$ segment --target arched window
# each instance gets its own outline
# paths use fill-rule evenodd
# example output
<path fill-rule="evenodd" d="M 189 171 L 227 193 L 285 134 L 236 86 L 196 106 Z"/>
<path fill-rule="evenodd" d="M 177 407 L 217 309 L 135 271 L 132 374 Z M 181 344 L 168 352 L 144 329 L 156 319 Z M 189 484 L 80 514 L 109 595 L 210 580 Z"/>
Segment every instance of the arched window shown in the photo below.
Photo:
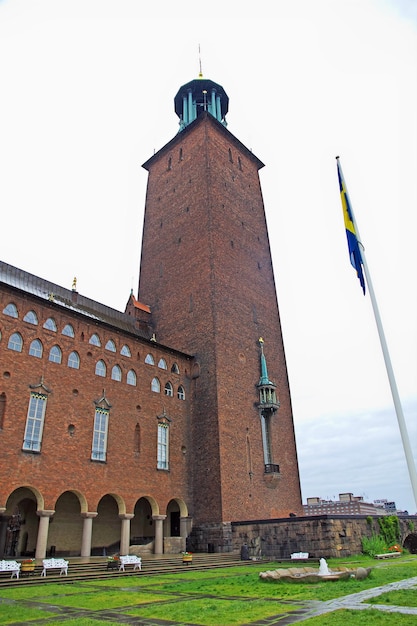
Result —
<path fill-rule="evenodd" d="M 145 363 L 147 364 L 154 365 L 154 359 L 152 355 L 153 354 L 148 353 L 145 358 Z"/>
<path fill-rule="evenodd" d="M 38 319 L 35 312 L 31 310 L 27 312 L 23 319 L 25 321 L 34 325 L 38 325 Z"/>
<path fill-rule="evenodd" d="M 185 400 L 185 393 L 184 389 L 182 385 L 181 385 L 178 387 L 177 394 L 178 399 L 183 400 Z"/>
<path fill-rule="evenodd" d="M 95 374 L 99 376 L 104 377 L 106 376 L 106 366 L 103 360 L 99 360 L 96 364 L 95 369 Z"/>
<path fill-rule="evenodd" d="M 73 351 L 74 352 L 71 352 L 68 358 L 68 367 L 75 369 L 79 369 L 80 365 L 80 358 L 77 352 Z"/>
<path fill-rule="evenodd" d="M 100 347 L 101 347 L 101 343 L 99 338 L 97 334 L 95 333 L 90 337 L 89 342 L 89 343 L 95 346 Z"/>
<path fill-rule="evenodd" d="M 122 379 L 122 374 L 121 369 L 118 365 L 114 365 L 116 366 L 113 366 L 111 376 L 112 380 L 119 381 L 119 383 Z"/>
<path fill-rule="evenodd" d="M 57 331 L 57 328 L 55 320 L 52 318 L 48 318 L 43 325 L 43 328 L 55 332 Z"/>
<path fill-rule="evenodd" d="M 179 368 L 177 364 L 177 363 L 174 362 L 171 368 L 171 372 L 177 374 L 179 374 Z"/>
<path fill-rule="evenodd" d="M 127 345 L 123 345 L 123 346 L 121 349 L 120 354 L 124 356 L 131 357 L 131 352 L 128 346 Z"/>
<path fill-rule="evenodd" d="M 6 315 L 16 318 L 18 318 L 18 313 L 16 305 L 14 303 L 10 303 L 3 309 L 3 313 Z"/>
<path fill-rule="evenodd" d="M 169 381 L 165 384 L 164 391 L 165 395 L 171 397 L 173 397 L 173 389 L 172 385 Z"/>
<path fill-rule="evenodd" d="M 43 353 L 43 346 L 40 340 L 36 339 L 31 342 L 29 350 L 29 355 L 39 358 L 41 358 Z"/>
<path fill-rule="evenodd" d="M 136 372 L 135 374 L 134 370 L 129 370 L 127 374 L 127 384 L 129 385 L 136 386 L 137 382 Z"/>
<path fill-rule="evenodd" d="M 158 367 L 161 369 L 167 370 L 167 364 L 165 360 L 166 359 L 161 358 L 158 363 Z"/>
<path fill-rule="evenodd" d="M 75 336 L 74 330 L 71 324 L 66 324 L 63 329 L 62 331 L 62 335 L 63 335 L 74 338 L 73 337 Z"/>
<path fill-rule="evenodd" d="M 30 398 L 23 444 L 23 451 L 40 452 L 42 439 L 44 420 L 47 400 L 47 396 L 43 394 L 32 392 Z"/>
<path fill-rule="evenodd" d="M 157 469 L 169 470 L 169 426 L 168 422 L 158 423 L 157 457 Z"/>
<path fill-rule="evenodd" d="M 62 352 L 58 345 L 53 345 L 49 353 L 49 361 L 57 363 L 61 364 L 62 360 Z"/>
<path fill-rule="evenodd" d="M 160 380 L 159 382 L 158 378 L 154 377 L 151 382 L 151 390 L 156 393 L 160 393 Z"/>
<path fill-rule="evenodd" d="M 109 339 L 106 344 L 105 347 L 105 349 L 110 351 L 112 352 L 116 352 L 116 348 L 115 343 L 112 339 Z"/>
<path fill-rule="evenodd" d="M 10 338 L 8 344 L 8 348 L 10 349 L 18 352 L 22 352 L 23 344 L 23 340 L 20 334 L 18 333 L 13 333 Z"/>
<path fill-rule="evenodd" d="M 108 427 L 109 415 L 109 409 L 97 407 L 95 411 L 92 448 L 91 459 L 98 461 L 106 461 Z"/>

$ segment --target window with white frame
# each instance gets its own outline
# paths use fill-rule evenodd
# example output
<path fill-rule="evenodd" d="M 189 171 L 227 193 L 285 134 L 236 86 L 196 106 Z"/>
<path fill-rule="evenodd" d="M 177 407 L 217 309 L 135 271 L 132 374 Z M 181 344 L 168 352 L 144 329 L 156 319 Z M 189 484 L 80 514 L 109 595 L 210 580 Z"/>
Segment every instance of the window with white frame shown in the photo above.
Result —
<path fill-rule="evenodd" d="M 177 395 L 178 399 L 183 400 L 185 400 L 185 393 L 184 389 L 182 385 L 181 384 L 178 388 Z"/>
<path fill-rule="evenodd" d="M 23 450 L 35 452 L 40 452 L 41 446 L 44 422 L 47 400 L 47 396 L 43 394 L 32 392 L 30 398 L 23 444 Z"/>
<path fill-rule="evenodd" d="M 38 319 L 35 312 L 31 310 L 27 312 L 23 319 L 23 321 L 25 321 L 34 325 L 38 325 Z"/>
<path fill-rule="evenodd" d="M 116 347 L 115 342 L 111 339 L 109 339 L 106 344 L 105 347 L 105 349 L 110 351 L 112 352 L 116 352 Z"/>
<path fill-rule="evenodd" d="M 137 382 L 137 379 L 136 374 L 134 370 L 129 370 L 127 374 L 127 384 L 132 386 L 136 386 Z"/>
<path fill-rule="evenodd" d="M 3 313 L 6 315 L 16 318 L 18 318 L 18 313 L 16 305 L 14 303 L 10 303 L 3 309 Z"/>
<path fill-rule="evenodd" d="M 145 358 L 145 363 L 147 364 L 154 365 L 154 359 L 152 355 L 153 354 L 148 353 Z"/>
<path fill-rule="evenodd" d="M 8 348 L 15 351 L 20 352 L 22 352 L 23 345 L 23 341 L 22 336 L 18 333 L 13 333 L 9 339 L 8 344 Z"/>
<path fill-rule="evenodd" d="M 152 379 L 151 384 L 151 391 L 156 393 L 160 393 L 160 383 L 159 379 L 155 377 L 155 378 Z"/>
<path fill-rule="evenodd" d="M 43 346 L 40 340 L 36 339 L 31 342 L 29 350 L 29 355 L 34 357 L 41 358 L 43 353 Z"/>
<path fill-rule="evenodd" d="M 165 384 L 164 391 L 165 395 L 171 397 L 173 397 L 173 389 L 172 385 L 169 381 Z"/>
<path fill-rule="evenodd" d="M 57 331 L 57 328 L 55 320 L 52 318 L 48 318 L 43 325 L 43 328 L 55 332 Z"/>
<path fill-rule="evenodd" d="M 114 365 L 112 369 L 111 376 L 112 380 L 119 381 L 119 383 L 122 379 L 122 372 L 120 366 L 116 365 Z"/>
<path fill-rule="evenodd" d="M 90 337 L 89 342 L 89 344 L 99 347 L 101 346 L 101 342 L 98 335 L 95 333 Z"/>
<path fill-rule="evenodd" d="M 57 363 L 61 364 L 62 360 L 62 352 L 59 346 L 55 345 L 51 347 L 49 354 L 49 361 Z"/>
<path fill-rule="evenodd" d="M 99 360 L 96 364 L 95 369 L 95 374 L 98 376 L 105 377 L 106 375 L 106 366 L 103 360 Z"/>
<path fill-rule="evenodd" d="M 127 345 L 123 345 L 120 351 L 120 354 L 127 357 L 131 357 L 131 352 L 128 346 Z"/>
<path fill-rule="evenodd" d="M 161 369 L 167 370 L 167 364 L 164 358 L 160 358 L 159 362 L 158 363 L 158 367 Z"/>
<path fill-rule="evenodd" d="M 101 461 L 106 461 L 107 442 L 109 411 L 109 409 L 97 407 L 95 411 L 93 438 L 91 458 L 92 460 Z"/>
<path fill-rule="evenodd" d="M 169 470 L 169 424 L 164 422 L 158 424 L 158 432 L 157 455 L 157 469 Z"/>
<path fill-rule="evenodd" d="M 66 336 L 71 337 L 73 338 L 75 335 L 74 330 L 71 324 L 66 324 L 63 329 L 62 331 L 62 335 Z"/>
<path fill-rule="evenodd" d="M 68 358 L 68 367 L 75 369 L 79 369 L 80 365 L 80 358 L 77 352 L 73 351 L 75 352 L 71 352 Z"/>

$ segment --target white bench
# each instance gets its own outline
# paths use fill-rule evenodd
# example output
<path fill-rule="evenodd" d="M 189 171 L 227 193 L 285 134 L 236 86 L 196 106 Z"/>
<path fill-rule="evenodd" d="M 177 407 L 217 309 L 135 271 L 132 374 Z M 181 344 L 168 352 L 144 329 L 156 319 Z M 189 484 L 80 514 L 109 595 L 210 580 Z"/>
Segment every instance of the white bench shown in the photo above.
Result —
<path fill-rule="evenodd" d="M 291 559 L 294 560 L 303 560 L 308 559 L 309 555 L 309 553 L 307 552 L 300 552 L 296 553 L 292 553 L 291 555 Z"/>
<path fill-rule="evenodd" d="M 12 579 L 14 575 L 18 580 L 21 566 L 21 564 L 14 560 L 1 560 L 0 563 L 0 572 L 11 572 L 11 577 Z"/>
<path fill-rule="evenodd" d="M 119 558 L 120 560 L 119 571 L 125 571 L 125 566 L 128 565 L 134 565 L 133 569 L 135 570 L 137 569 L 141 570 L 141 558 L 136 556 L 137 555 L 128 555 L 124 556 L 120 556 Z"/>
<path fill-rule="evenodd" d="M 49 558 L 51 559 L 43 559 L 42 563 L 43 565 L 43 569 L 41 575 L 46 577 L 46 573 L 48 569 L 60 569 L 60 575 L 64 574 L 67 575 L 69 562 L 67 560 L 61 559 Z"/>

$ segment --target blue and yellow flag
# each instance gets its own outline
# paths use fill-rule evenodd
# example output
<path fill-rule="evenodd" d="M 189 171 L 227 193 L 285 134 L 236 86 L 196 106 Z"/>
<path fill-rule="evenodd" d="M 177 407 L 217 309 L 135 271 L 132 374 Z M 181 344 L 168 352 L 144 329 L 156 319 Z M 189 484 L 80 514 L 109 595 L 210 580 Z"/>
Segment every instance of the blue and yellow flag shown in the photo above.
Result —
<path fill-rule="evenodd" d="M 356 232 L 349 198 L 341 167 L 337 156 L 337 167 L 340 190 L 346 232 L 350 259 L 352 265 L 356 270 L 364 295 L 365 293 L 365 282 L 362 267 L 363 261 Z"/>

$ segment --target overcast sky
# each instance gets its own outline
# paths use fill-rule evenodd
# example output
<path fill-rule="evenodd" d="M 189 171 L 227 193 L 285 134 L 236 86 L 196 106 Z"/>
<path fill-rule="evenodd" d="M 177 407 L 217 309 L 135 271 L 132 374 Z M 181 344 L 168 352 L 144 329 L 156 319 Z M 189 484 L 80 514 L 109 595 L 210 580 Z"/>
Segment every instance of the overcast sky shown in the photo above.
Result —
<path fill-rule="evenodd" d="M 198 76 L 200 45 L 203 75 L 223 85 L 229 97 L 228 129 L 266 164 L 260 173 L 269 231 L 294 410 L 303 501 L 310 497 L 337 498 L 339 493 L 352 492 L 370 501 L 385 498 L 412 512 L 417 511 L 369 295 L 364 296 L 349 261 L 334 158 L 339 154 L 378 301 L 414 458 L 417 454 L 417 8 L 416 0 L 306 0 L 181 2 L 125 0 L 0 0 L 0 154 L 1 260 L 70 289 L 75 275 L 79 293 L 123 311 L 132 288 L 137 295 L 141 235 L 147 176 L 141 164 L 176 135 L 179 126 L 172 101 L 180 86 Z"/>

